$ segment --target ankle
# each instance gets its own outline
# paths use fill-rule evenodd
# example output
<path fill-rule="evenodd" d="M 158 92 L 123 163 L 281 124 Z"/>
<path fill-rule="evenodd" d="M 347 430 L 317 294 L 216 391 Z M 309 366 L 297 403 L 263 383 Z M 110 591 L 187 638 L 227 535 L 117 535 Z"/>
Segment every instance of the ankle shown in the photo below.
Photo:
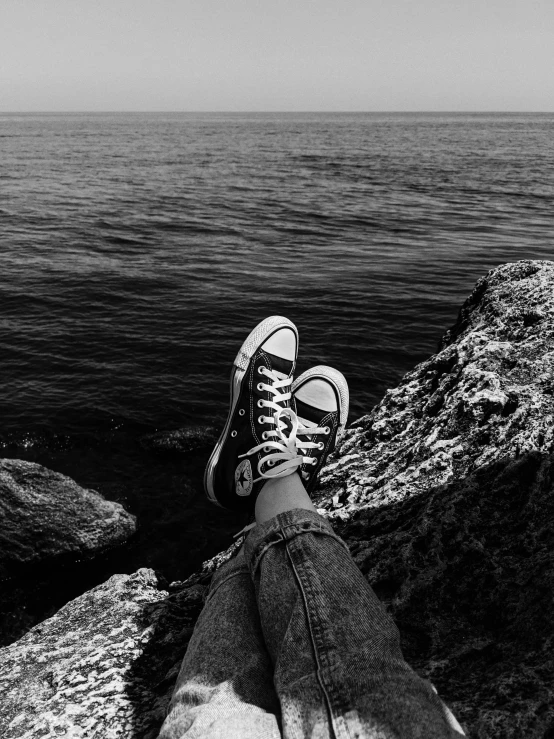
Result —
<path fill-rule="evenodd" d="M 285 477 L 269 479 L 262 488 L 256 500 L 255 511 L 256 523 L 261 524 L 279 514 L 294 509 L 316 510 L 297 472 Z"/>

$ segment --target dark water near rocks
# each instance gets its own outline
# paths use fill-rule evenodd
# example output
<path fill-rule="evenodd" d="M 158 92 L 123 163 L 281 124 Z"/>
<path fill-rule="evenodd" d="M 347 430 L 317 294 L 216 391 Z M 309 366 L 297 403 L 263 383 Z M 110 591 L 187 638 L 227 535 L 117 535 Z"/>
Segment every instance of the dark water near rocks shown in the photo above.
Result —
<path fill-rule="evenodd" d="M 299 327 L 301 339 L 299 371 L 320 362 L 337 366 L 347 376 L 352 392 L 351 419 L 364 413 L 408 370 L 432 352 L 477 278 L 499 263 L 525 258 L 554 259 L 554 115 L 336 114 L 79 114 L 71 115 L 0 115 L 0 341 L 2 380 L 0 396 L 0 455 L 37 460 L 118 501 L 140 517 L 141 534 L 134 548 L 109 566 L 121 571 L 152 565 L 171 579 L 181 577 L 227 542 L 237 522 L 204 501 L 199 478 L 210 449 L 169 459 L 145 452 L 137 441 L 143 433 L 192 425 L 218 425 L 225 416 L 229 367 L 244 336 L 261 319 L 276 312 L 290 317 Z"/>

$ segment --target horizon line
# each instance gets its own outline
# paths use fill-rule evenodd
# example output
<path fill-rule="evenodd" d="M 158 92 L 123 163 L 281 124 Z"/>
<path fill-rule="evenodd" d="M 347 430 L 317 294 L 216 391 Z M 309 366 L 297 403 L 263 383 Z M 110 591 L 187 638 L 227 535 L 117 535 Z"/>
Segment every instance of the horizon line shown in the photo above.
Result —
<path fill-rule="evenodd" d="M 0 115 L 45 114 L 49 115 L 70 114 L 76 115 L 83 114 L 147 114 L 228 114 L 238 115 L 245 114 L 261 114 L 265 115 L 278 114 L 371 114 L 379 115 L 386 114 L 458 114 L 462 115 L 473 114 L 491 115 L 514 114 L 520 115 L 531 114 L 554 114 L 554 110 L 479 110 L 475 109 L 461 110 L 438 109 L 418 110 L 296 110 L 196 110 L 162 109 L 148 110 L 140 109 L 118 110 L 113 109 L 99 110 L 76 109 L 72 110 L 38 110 L 0 110 Z"/>

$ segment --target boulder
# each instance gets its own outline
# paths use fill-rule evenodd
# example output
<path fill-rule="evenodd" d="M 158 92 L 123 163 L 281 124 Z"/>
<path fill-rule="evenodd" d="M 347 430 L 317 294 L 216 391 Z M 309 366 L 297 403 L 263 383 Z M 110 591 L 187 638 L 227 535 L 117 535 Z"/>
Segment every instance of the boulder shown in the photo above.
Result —
<path fill-rule="evenodd" d="M 482 739 L 544 739 L 554 736 L 554 629 L 550 621 L 554 592 L 554 493 L 553 488 L 554 414 L 554 263 L 525 261 L 498 267 L 480 280 L 435 355 L 417 367 L 368 414 L 350 427 L 326 469 L 315 503 L 349 544 L 355 560 L 398 624 L 407 661 L 435 684 L 470 736 Z M 230 555 L 229 549 L 186 581 L 163 591 L 154 574 L 144 569 L 131 576 L 116 576 L 79 598 L 0 653 L 0 733 L 7 739 L 65 736 L 92 739 L 154 739 L 161 724 L 183 654 L 201 606 L 212 571 Z"/>
<path fill-rule="evenodd" d="M 91 557 L 122 543 L 136 531 L 136 519 L 119 504 L 105 500 L 98 492 L 84 489 L 71 479 L 34 463 L 12 459 L 2 459 L 0 463 L 0 580 L 26 572 L 31 565 L 45 564 L 49 566 L 58 562 Z"/>
<path fill-rule="evenodd" d="M 433 682 L 472 737 L 543 738 L 554 736 L 554 628 L 551 617 L 554 592 L 554 263 L 524 261 L 496 268 L 481 279 L 461 309 L 458 320 L 442 339 L 438 353 L 415 368 L 367 415 L 352 425 L 325 469 L 318 504 L 349 544 L 353 557 L 398 624 L 407 661 Z"/>
<path fill-rule="evenodd" d="M 133 575 L 117 575 L 64 606 L 56 615 L 36 626 L 17 642 L 0 650 L 0 735 L 4 739 L 48 739 L 62 736 L 68 739 L 123 739 L 127 737 L 154 739 L 159 731 L 185 649 L 201 607 L 206 586 L 192 584 L 171 595 L 162 589 L 153 570 L 142 569 Z"/>

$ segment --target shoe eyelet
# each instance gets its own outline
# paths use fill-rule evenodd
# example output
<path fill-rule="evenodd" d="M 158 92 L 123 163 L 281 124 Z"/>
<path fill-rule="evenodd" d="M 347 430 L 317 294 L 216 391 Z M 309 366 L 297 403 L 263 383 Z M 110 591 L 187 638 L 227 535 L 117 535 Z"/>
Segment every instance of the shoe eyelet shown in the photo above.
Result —
<path fill-rule="evenodd" d="M 237 431 L 235 430 L 234 429 L 231 433 L 231 437 L 233 437 L 233 438 L 237 436 Z"/>
<path fill-rule="evenodd" d="M 275 461 L 273 460 L 267 460 L 267 464 L 269 467 L 273 467 L 275 463 Z"/>
<path fill-rule="evenodd" d="M 317 458 L 313 457 L 311 459 L 311 465 L 314 466 L 316 465 L 318 461 Z"/>
<path fill-rule="evenodd" d="M 239 412 L 239 416 L 244 416 L 245 414 L 245 410 L 243 409 L 239 409 L 238 414 Z"/>
<path fill-rule="evenodd" d="M 262 415 L 257 418 L 258 424 L 263 424 L 267 421 L 265 421 L 265 417 L 266 416 Z"/>
<path fill-rule="evenodd" d="M 265 406 L 264 401 L 261 399 L 259 399 L 257 403 L 257 406 L 260 408 L 264 408 Z"/>
<path fill-rule="evenodd" d="M 328 435 L 329 435 L 331 430 L 329 426 L 326 426 L 325 429 L 325 434 Z"/>
<path fill-rule="evenodd" d="M 262 383 L 258 383 L 257 387 L 258 391 L 262 391 L 264 390 L 263 385 Z"/>
<path fill-rule="evenodd" d="M 258 373 L 265 376 L 265 373 L 263 365 L 260 365 L 258 368 Z"/>
<path fill-rule="evenodd" d="M 324 444 L 323 442 L 319 442 L 318 447 L 316 447 L 320 450 L 323 450 L 325 445 Z"/>
<path fill-rule="evenodd" d="M 268 432 L 264 431 L 262 434 L 262 440 L 266 441 L 268 438 Z"/>
<path fill-rule="evenodd" d="M 271 448 L 269 447 L 263 447 L 264 454 L 265 453 L 269 453 L 271 450 Z"/>

